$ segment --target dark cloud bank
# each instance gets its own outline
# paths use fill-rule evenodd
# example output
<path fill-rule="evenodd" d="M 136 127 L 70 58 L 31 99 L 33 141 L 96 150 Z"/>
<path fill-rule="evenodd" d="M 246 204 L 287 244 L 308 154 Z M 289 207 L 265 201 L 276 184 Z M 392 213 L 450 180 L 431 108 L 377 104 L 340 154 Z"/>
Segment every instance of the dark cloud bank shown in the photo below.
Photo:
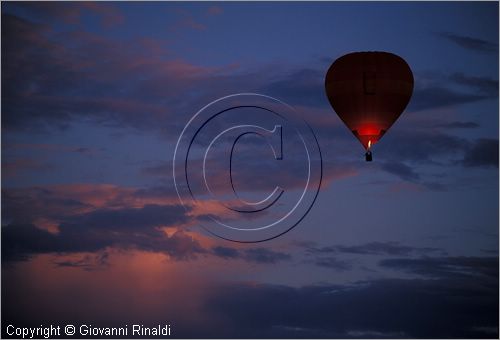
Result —
<path fill-rule="evenodd" d="M 335 285 L 329 284 L 294 287 L 280 285 L 237 283 L 229 283 L 210 288 L 202 302 L 203 313 L 208 316 L 208 323 L 199 323 L 188 315 L 174 316 L 189 319 L 189 322 L 180 322 L 176 328 L 176 337 L 185 338 L 261 338 L 482 338 L 498 338 L 498 258 L 462 257 L 441 258 L 393 259 L 382 261 L 381 266 L 420 275 L 410 279 L 385 279 L 357 282 L 350 285 Z M 109 320 L 93 320 L 90 315 L 81 316 L 77 313 L 67 319 L 72 322 L 92 322 L 95 326 L 104 323 L 108 326 L 112 325 L 113 316 L 109 315 Z M 2 322 L 11 322 L 10 314 L 3 314 Z M 16 320 L 18 324 L 32 325 L 30 320 Z M 46 322 L 56 321 L 46 317 L 41 317 Z M 167 296 L 158 296 L 158 299 L 168 300 Z M 146 320 L 134 320 L 134 322 L 151 322 Z M 172 318 L 167 312 L 163 317 Z"/>
<path fill-rule="evenodd" d="M 351 270 L 351 265 L 338 259 L 338 255 L 349 254 L 368 256 L 383 256 L 379 263 L 380 268 L 394 271 L 396 277 L 411 276 L 411 278 L 385 279 L 357 282 L 350 285 L 327 284 L 296 287 L 262 284 L 228 283 L 211 288 L 202 302 L 203 313 L 216 322 L 201 326 L 191 319 L 192 327 L 186 327 L 181 323 L 176 329 L 176 337 L 269 338 L 386 338 L 417 337 L 487 338 L 498 336 L 498 257 L 435 257 L 440 249 L 408 246 L 393 242 L 374 242 L 360 245 L 337 245 L 321 247 L 314 244 L 301 245 L 306 253 L 312 255 L 315 265 L 341 271 Z M 13 259 L 22 260 L 41 253 L 62 253 L 89 252 L 95 254 L 76 261 L 58 260 L 53 264 L 62 267 L 77 267 L 85 270 L 107 265 L 106 247 L 136 248 L 149 251 L 164 252 L 177 261 L 194 260 L 200 256 L 214 256 L 227 260 L 241 260 L 253 263 L 271 265 L 281 261 L 290 261 L 292 255 L 262 247 L 238 249 L 226 246 L 219 246 L 209 249 L 203 247 L 195 240 L 182 232 L 175 233 L 169 237 L 157 230 L 155 226 L 182 222 L 185 218 L 179 206 L 146 205 L 142 208 L 102 209 L 67 218 L 59 227 L 59 234 L 52 234 L 28 224 L 2 226 L 2 260 L 4 265 Z M 2 314 L 2 322 L 31 325 L 32 320 L 12 319 L 14 315 L 22 315 L 15 308 Z M 76 313 L 69 319 L 75 323 L 94 322 L 90 316 Z M 3 289 L 14 283 L 3 274 Z M 95 324 L 106 323 L 106 320 L 95 320 Z M 148 320 L 129 320 L 135 322 L 148 322 Z M 47 322 L 56 322 L 48 317 Z"/>

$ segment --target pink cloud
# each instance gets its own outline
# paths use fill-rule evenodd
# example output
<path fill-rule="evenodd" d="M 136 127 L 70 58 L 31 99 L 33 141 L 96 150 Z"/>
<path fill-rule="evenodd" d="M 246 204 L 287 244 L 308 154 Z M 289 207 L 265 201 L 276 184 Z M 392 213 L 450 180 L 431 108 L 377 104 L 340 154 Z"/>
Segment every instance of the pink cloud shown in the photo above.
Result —
<path fill-rule="evenodd" d="M 216 16 L 214 15 L 219 15 L 223 13 L 223 9 L 219 6 L 212 6 L 208 8 L 207 13 L 209 15 Z"/>
<path fill-rule="evenodd" d="M 50 166 L 35 160 L 29 159 L 17 159 L 12 161 L 6 161 L 2 160 L 1 169 L 2 167 L 2 177 L 8 178 L 15 177 L 26 171 L 41 171 L 45 170 L 50 169 Z"/>
<path fill-rule="evenodd" d="M 179 18 L 176 22 L 169 27 L 169 31 L 177 32 L 185 28 L 187 28 L 199 31 L 203 31 L 207 28 L 204 24 L 197 21 L 191 13 L 183 9 L 178 8 L 175 12 L 178 14 Z"/>
<path fill-rule="evenodd" d="M 108 184 L 83 184 L 50 185 L 25 188 L 13 188 L 3 189 L 5 210 L 4 218 L 20 222 L 32 223 L 41 229 L 57 233 L 59 224 L 68 218 L 92 213 L 99 210 L 116 211 L 127 209 L 140 209 L 153 205 L 167 208 L 181 205 L 174 188 L 160 188 L 152 189 L 120 186 Z M 218 215 L 229 214 L 228 210 L 217 202 L 207 200 L 201 202 L 185 213 L 188 218 L 184 222 L 173 225 L 163 225 L 164 228 L 185 229 L 196 224 L 199 217 L 210 213 Z M 25 211 L 28 206 L 30 211 Z"/>
<path fill-rule="evenodd" d="M 174 331 L 180 328 L 188 329 L 193 326 L 193 320 L 196 320 L 195 326 L 201 328 L 207 325 L 207 316 L 203 308 L 204 297 L 207 293 L 207 278 L 198 271 L 182 263 L 168 261 L 168 254 L 134 251 L 126 252 L 110 249 L 100 253 L 81 253 L 69 255 L 40 255 L 27 262 L 20 263 L 13 268 L 5 285 L 5 289 L 10 292 L 5 302 L 8 306 L 25 305 L 28 301 L 28 291 L 30 304 L 43 306 L 43 320 L 69 320 L 96 324 L 101 320 L 111 326 L 117 326 L 124 322 L 130 324 L 137 323 L 151 326 L 155 323 L 171 323 Z M 33 308 L 11 308 L 11 315 L 21 315 L 29 320 L 40 320 L 40 311 Z M 100 307 L 96 309 L 96 301 L 100 302 Z M 68 319 L 68 308 L 72 311 Z"/>

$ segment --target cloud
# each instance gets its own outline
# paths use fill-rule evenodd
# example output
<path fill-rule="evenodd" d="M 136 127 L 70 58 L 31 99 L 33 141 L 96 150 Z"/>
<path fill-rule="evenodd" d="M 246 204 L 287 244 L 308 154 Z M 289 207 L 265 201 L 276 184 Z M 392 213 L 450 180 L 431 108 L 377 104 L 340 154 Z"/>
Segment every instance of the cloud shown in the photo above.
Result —
<path fill-rule="evenodd" d="M 231 173 L 236 192 L 261 192 L 269 194 L 277 185 L 286 191 L 304 188 L 307 177 L 307 163 L 306 154 L 293 153 L 292 157 L 288 154 L 281 160 L 276 160 L 268 146 L 261 145 L 257 146 L 251 141 L 245 141 L 239 140 L 238 148 L 233 158 Z M 220 147 L 221 152 L 214 152 L 214 156 L 207 158 L 207 178 L 212 189 L 216 188 L 216 192 L 223 193 L 232 192 L 229 169 L 229 157 L 228 153 L 232 145 L 229 141 L 224 147 Z M 327 186 L 334 182 L 344 178 L 355 176 L 359 173 L 353 163 L 323 161 L 323 171 L 321 181 L 321 186 Z M 155 164 L 146 166 L 141 169 L 141 173 L 146 176 L 157 177 L 166 180 L 170 180 L 172 169 L 172 162 L 159 162 Z M 203 167 L 203 158 L 193 158 L 189 166 L 195 169 Z M 293 147 L 292 142 L 288 147 Z"/>
<path fill-rule="evenodd" d="M 218 337 L 236 337 L 244 333 L 247 337 L 286 338 L 342 338 L 364 336 L 385 337 L 436 338 L 482 338 L 498 335 L 498 280 L 478 281 L 476 277 L 462 277 L 453 279 L 387 279 L 363 282 L 352 285 L 334 285 L 306 286 L 298 288 L 276 285 L 235 284 L 222 286 L 212 294 L 206 302 L 206 311 L 224 323 L 217 331 L 209 330 L 209 334 Z"/>
<path fill-rule="evenodd" d="M 69 253 L 101 251 L 108 247 L 134 248 L 150 251 L 167 253 L 172 259 L 189 259 L 206 252 L 199 242 L 183 231 L 181 227 L 195 222 L 198 217 L 195 213 L 180 205 L 170 189 L 158 188 L 127 188 L 110 185 L 79 185 L 78 184 L 17 189 L 2 189 L 2 251 L 6 260 L 26 259 L 35 254 L 59 252 Z M 166 226 L 178 231 L 167 235 L 163 230 Z"/>
<path fill-rule="evenodd" d="M 51 169 L 51 166 L 31 159 L 17 159 L 12 161 L 8 161 L 3 159 L 1 164 L 2 172 L 2 177 L 9 178 L 14 177 L 26 172 L 34 171 L 38 172 L 43 171 L 47 171 Z"/>
<path fill-rule="evenodd" d="M 445 160 L 452 158 L 463 153 L 469 147 L 469 143 L 466 139 L 446 134 L 431 131 L 407 130 L 400 129 L 396 131 L 393 131 L 384 138 L 385 143 L 380 143 L 377 147 L 377 157 L 382 157 L 389 160 L 401 162 L 414 162 L 441 163 Z M 398 142 L 390 142 L 389 139 L 391 139 Z"/>
<path fill-rule="evenodd" d="M 223 13 L 223 9 L 219 6 L 210 6 L 207 10 L 207 14 L 213 16 L 219 15 Z"/>
<path fill-rule="evenodd" d="M 2 227 L 2 261 L 28 260 L 33 255 L 48 253 L 65 253 L 98 252 L 110 247 L 125 249 L 138 249 L 148 251 L 165 253 L 175 260 L 187 260 L 195 258 L 200 254 L 205 253 L 204 249 L 197 240 L 182 231 L 178 231 L 170 236 L 150 224 L 129 225 L 123 229 L 119 227 L 119 222 L 115 220 L 111 226 L 104 225 L 64 224 L 59 226 L 59 231 L 55 234 L 38 228 L 30 224 L 10 224 Z M 173 220 L 180 219 L 182 215 L 176 215 Z M 146 214 L 150 212 L 151 208 L 145 208 Z M 169 221 L 161 221 L 162 224 Z"/>
<path fill-rule="evenodd" d="M 314 260 L 314 264 L 318 266 L 327 268 L 339 271 L 344 271 L 352 269 L 352 265 L 345 261 L 343 261 L 333 257 L 320 257 Z"/>
<path fill-rule="evenodd" d="M 2 39 L 4 54 L 2 80 L 10 85 L 2 91 L 3 101 L 2 124 L 9 129 L 20 129 L 35 128 L 39 131 L 48 126 L 65 127 L 74 120 L 86 118 L 97 124 L 116 126 L 136 127 L 140 129 L 167 129 L 172 126 L 171 114 L 168 109 L 176 99 L 176 94 L 185 90 L 187 86 L 195 86 L 196 78 L 204 74 L 207 70 L 180 60 L 163 58 L 167 53 L 163 42 L 140 38 L 123 41 L 112 40 L 83 31 L 75 30 L 54 35 L 50 34 L 51 27 L 44 24 L 37 24 L 10 14 L 2 14 Z M 147 91 L 148 85 L 155 82 L 155 91 Z M 165 105 L 165 93 L 169 93 L 170 105 Z M 132 84 L 129 86 L 116 88 L 116 83 Z"/>
<path fill-rule="evenodd" d="M 489 77 L 469 75 L 460 72 L 449 74 L 444 74 L 437 72 L 416 73 L 415 88 L 411 100 L 408 107 L 409 110 L 419 111 L 470 103 L 492 98 L 498 97 L 498 81 Z"/>
<path fill-rule="evenodd" d="M 4 14 L 2 37 L 6 52 L 2 78 L 9 86 L 4 89 L 2 123 L 6 130 L 31 129 L 38 131 L 55 127 L 66 127 L 75 121 L 84 120 L 99 125 L 155 131 L 168 138 L 178 135 L 186 120 L 180 119 L 179 113 L 192 112 L 222 94 L 238 89 L 265 92 L 291 103 L 304 114 L 316 133 L 326 155 L 336 161 L 328 162 L 325 156 L 324 185 L 336 179 L 357 175 L 358 165 L 338 158 L 338 150 L 342 150 L 342 137 L 333 140 L 332 136 L 344 136 L 351 139 L 329 105 L 324 92 L 324 70 L 300 66 L 282 65 L 264 65 L 251 70 L 228 65 L 221 67 L 203 67 L 175 58 L 162 39 L 140 38 L 121 41 L 114 40 L 79 30 L 53 35 L 51 26 L 37 24 L 13 15 Z M 376 157 L 383 160 L 379 169 L 427 188 L 442 190 L 446 185 L 427 180 L 415 167 L 415 163 L 454 164 L 463 157 L 471 144 L 465 139 L 432 131 L 422 132 L 393 130 L 376 149 Z M 497 95 L 498 82 L 491 78 L 459 73 L 444 75 L 434 73 L 422 81 L 418 80 L 410 109 L 429 109 L 490 98 Z M 273 170 L 277 178 L 289 187 L 299 184 L 299 167 L 287 172 L 271 159 L 266 168 L 261 166 L 261 154 L 253 152 L 245 159 L 250 165 L 238 174 L 239 181 L 249 190 L 269 192 L 277 183 L 268 173 Z M 165 176 L 171 171 L 166 163 L 143 168 L 143 175 Z M 443 129 L 474 128 L 475 122 L 438 122 Z M 118 91 L 116 83 L 128 84 Z M 220 175 L 220 182 L 227 182 L 227 177 Z M 397 144 L 385 140 L 393 137 Z M 198 91 L 199 87 L 209 91 Z"/>
<path fill-rule="evenodd" d="M 478 128 L 479 124 L 475 122 L 472 122 L 454 121 L 452 122 L 436 124 L 435 127 L 447 129 L 471 129 Z"/>
<path fill-rule="evenodd" d="M 478 38 L 446 32 L 438 32 L 437 35 L 465 49 L 488 54 L 494 54 L 498 52 L 498 44 L 496 43 L 485 40 Z"/>
<path fill-rule="evenodd" d="M 219 246 L 217 246 L 211 249 L 214 255 L 225 259 L 232 259 L 240 257 L 240 253 L 238 249 L 227 247 Z"/>
<path fill-rule="evenodd" d="M 466 75 L 462 73 L 455 73 L 450 76 L 450 80 L 457 84 L 464 85 L 474 89 L 480 93 L 493 97 L 498 96 L 499 84 L 498 80 L 493 79 L 488 77 L 483 77 Z"/>
<path fill-rule="evenodd" d="M 245 261 L 250 262 L 262 264 L 273 264 L 278 262 L 291 260 L 291 256 L 285 253 L 271 250 L 266 248 L 251 248 L 242 250 L 233 248 L 220 246 L 212 247 L 212 252 L 215 256 L 220 257 L 226 259 L 241 259 Z"/>
<path fill-rule="evenodd" d="M 498 281 L 498 277 L 499 273 L 498 268 L 499 261 L 498 257 L 442 257 L 436 258 L 428 257 L 413 259 L 404 258 L 402 259 L 387 259 L 380 261 L 380 265 L 384 267 L 410 272 L 434 278 L 478 277 L 489 277 Z"/>
<path fill-rule="evenodd" d="M 125 18 L 121 11 L 111 3 L 91 2 L 82 2 L 81 5 L 83 9 L 101 16 L 101 25 L 108 28 L 117 25 L 124 23 Z"/>
<path fill-rule="evenodd" d="M 3 98 L 2 124 L 7 129 L 49 129 L 53 127 L 66 127 L 75 120 L 84 119 L 101 125 L 161 132 L 162 136 L 176 136 L 185 122 L 179 118 L 179 112 L 193 112 L 215 98 L 235 89 L 270 94 L 295 106 L 307 115 L 312 127 L 327 141 L 340 123 L 335 117 L 324 92 L 324 70 L 286 65 L 262 65 L 254 69 L 245 69 L 228 65 L 221 67 L 204 67 L 176 58 L 168 48 L 166 40 L 141 37 L 122 41 L 114 40 L 79 30 L 53 35 L 51 26 L 32 22 L 9 14 L 3 14 L 2 41 L 6 52 L 2 77 L 9 86 L 4 89 Z M 457 73 L 446 76 L 434 75 L 428 80 L 416 82 L 415 92 L 410 104 L 409 110 L 422 110 L 477 101 L 495 96 L 498 81 L 485 77 Z M 128 84 L 118 90 L 116 83 Z M 209 91 L 199 91 L 200 87 Z"/>
<path fill-rule="evenodd" d="M 319 106 L 329 106 L 324 87 L 324 75 L 321 71 L 313 69 L 304 68 L 302 69 L 295 70 L 277 80 L 272 81 L 261 89 L 261 92 L 279 98 L 292 105 L 300 105 L 316 107 Z"/>
<path fill-rule="evenodd" d="M 494 139 L 487 139 L 483 138 L 477 140 L 465 154 L 462 162 L 464 166 L 469 167 L 494 167 L 498 168 L 499 160 L 499 145 L 498 140 Z"/>
<path fill-rule="evenodd" d="M 108 230 L 118 232 L 126 231 L 130 230 L 139 233 L 146 232 L 150 232 L 153 228 L 167 225 L 175 225 L 186 222 L 187 218 L 185 215 L 186 212 L 184 207 L 180 205 L 155 205 L 151 204 L 138 208 L 100 209 L 95 210 L 91 212 L 73 216 L 66 219 L 62 226 L 71 225 L 73 229 L 80 225 L 84 225 L 86 230 L 90 232 L 97 230 L 101 231 Z"/>
<path fill-rule="evenodd" d="M 411 130 L 399 129 L 388 134 L 376 149 L 376 157 L 383 160 L 380 166 L 380 170 L 393 174 L 405 181 L 417 184 L 427 189 L 441 191 L 446 189 L 447 184 L 423 174 L 418 171 L 424 165 L 447 167 L 462 165 L 466 167 L 498 167 L 498 139 L 481 138 L 470 140 L 444 133 L 434 129 L 419 129 Z M 456 124 L 452 122 L 446 128 L 463 128 L 463 124 Z"/>
<path fill-rule="evenodd" d="M 185 10 L 179 8 L 175 11 L 180 18 L 168 28 L 172 31 L 177 31 L 184 28 L 188 28 L 199 31 L 203 31 L 207 29 L 206 25 L 196 20 L 193 15 L 189 12 Z M 213 15 L 213 13 L 210 13 L 210 8 L 207 13 Z"/>
<path fill-rule="evenodd" d="M 319 247 L 314 243 L 307 243 L 303 245 L 299 245 L 300 247 L 304 247 L 309 254 L 320 255 L 332 253 L 341 254 L 375 255 L 402 256 L 409 256 L 413 254 L 424 254 L 439 251 L 441 250 L 437 248 L 425 247 L 417 247 L 404 245 L 393 241 L 389 241 L 385 242 L 372 242 L 356 245 L 335 245 Z"/>
<path fill-rule="evenodd" d="M 469 103 L 478 101 L 489 98 L 489 96 L 482 94 L 459 92 L 446 87 L 439 86 L 421 87 L 417 85 L 414 90 L 409 106 L 408 105 L 409 110 L 413 110 L 417 111 L 449 106 Z"/>
<path fill-rule="evenodd" d="M 10 84 L 4 90 L 2 122 L 8 129 L 47 126 L 65 126 L 75 119 L 88 118 L 97 124 L 170 132 L 178 129 L 180 122 L 175 116 L 177 112 L 185 112 L 192 107 L 201 107 L 219 94 L 235 88 L 268 93 L 294 105 L 303 105 L 309 114 L 311 108 L 322 109 L 334 117 L 324 92 L 324 71 L 312 68 L 268 65 L 252 71 L 228 67 L 210 68 L 198 66 L 172 57 L 164 41 L 149 38 L 121 41 L 112 40 L 83 31 L 73 31 L 58 35 L 43 33 L 51 31 L 51 26 L 38 24 L 4 13 L 3 20 L 2 40 L 6 51 L 3 76 L 4 82 Z M 471 102 L 488 98 L 498 93 L 498 81 L 489 78 L 456 73 L 442 79 L 435 75 L 430 83 L 417 81 L 414 95 L 410 104 L 410 109 L 419 110 Z M 331 132 L 332 124 L 336 120 L 332 119 L 312 127 Z M 116 83 L 130 84 L 115 92 Z M 209 88 L 210 92 L 201 94 L 195 88 Z M 463 91 L 457 91 L 452 87 L 457 84 L 465 87 Z M 193 96 L 186 100 L 186 92 Z M 190 14 L 182 12 L 181 17 Z"/>
<path fill-rule="evenodd" d="M 124 23 L 124 15 L 117 7 L 110 3 L 98 2 L 60 3 L 40 2 L 26 1 L 28 2 L 16 3 L 14 6 L 20 7 L 24 10 L 36 15 L 48 21 L 51 20 L 56 20 L 68 24 L 75 25 L 80 24 L 83 16 L 87 14 L 97 15 L 100 18 L 102 27 L 108 28 L 120 24 Z"/>
<path fill-rule="evenodd" d="M 131 187 L 124 187 L 106 184 L 76 184 L 54 185 L 20 188 L 2 188 L 2 221 L 10 221 L 14 223 L 31 224 L 42 218 L 54 221 L 58 223 L 74 216 L 92 212 L 98 209 L 107 210 L 133 208 L 141 208 L 147 205 L 177 205 L 178 201 L 175 191 L 170 187 L 137 188 Z"/>
<path fill-rule="evenodd" d="M 175 136 L 185 121 L 179 118 L 179 112 L 194 112 L 212 100 L 235 90 L 243 92 L 258 92 L 267 91 L 285 101 L 290 100 L 292 104 L 303 103 L 317 106 L 322 105 L 331 112 L 324 91 L 322 71 L 275 65 L 265 65 L 252 69 L 244 69 L 230 65 L 219 67 L 202 67 L 174 57 L 165 40 L 140 37 L 126 40 L 115 40 L 80 30 L 51 34 L 53 28 L 47 24 L 37 24 L 14 15 L 3 14 L 2 42 L 5 51 L 2 76 L 4 82 L 10 85 L 3 90 L 3 101 L 2 124 L 8 130 L 33 129 L 40 131 L 57 127 L 65 128 L 75 121 L 83 119 L 99 125 L 158 131 L 164 136 Z M 117 88 L 116 83 L 128 85 Z"/>
<path fill-rule="evenodd" d="M 434 181 L 423 180 L 421 175 L 414 169 L 416 165 L 412 166 L 406 164 L 402 162 L 390 161 L 386 161 L 381 164 L 380 169 L 390 174 L 394 175 L 407 182 L 416 184 L 417 185 L 416 189 L 418 190 L 425 189 L 433 191 L 443 191 L 447 190 L 447 186 L 445 184 Z"/>
<path fill-rule="evenodd" d="M 384 162 L 381 167 L 382 169 L 383 170 L 387 172 L 397 176 L 403 179 L 403 180 L 412 181 L 416 181 L 420 179 L 420 178 L 419 174 L 415 172 L 413 168 L 403 163 L 399 162 Z"/>
<path fill-rule="evenodd" d="M 482 257 L 442 257 L 434 258 L 424 257 L 420 258 L 393 258 L 380 261 L 382 267 L 423 275 L 425 278 L 399 279 L 384 279 L 358 282 L 350 285 L 337 285 L 327 284 L 295 288 L 281 285 L 252 284 L 238 283 L 224 285 L 213 292 L 206 301 L 206 311 L 224 323 L 223 331 L 208 331 L 216 337 L 233 337 L 243 333 L 250 337 L 285 338 L 307 337 L 312 338 L 382 337 L 439 338 L 487 338 L 498 336 L 498 258 Z M 380 254 L 405 255 L 413 253 L 413 248 L 391 243 L 371 243 L 362 246 L 346 247 L 345 251 L 357 254 Z M 324 251 L 337 251 L 337 247 L 333 247 Z M 311 243 L 298 245 L 311 247 Z"/>
<path fill-rule="evenodd" d="M 252 248 L 244 251 L 244 259 L 251 262 L 271 264 L 281 261 L 290 260 L 291 256 L 287 254 L 280 252 L 273 251 L 266 248 Z"/>
<path fill-rule="evenodd" d="M 130 208 L 96 209 L 86 213 L 74 215 L 67 217 L 57 227 L 57 232 L 51 232 L 31 224 L 24 224 L 12 223 L 2 226 L 2 257 L 4 261 L 26 260 L 35 254 L 54 253 L 71 254 L 85 252 L 101 252 L 111 247 L 122 249 L 136 249 L 153 252 L 165 253 L 175 260 L 188 260 L 193 259 L 202 254 L 209 254 L 226 259 L 240 259 L 247 262 L 262 264 L 273 264 L 283 261 L 291 260 L 290 254 L 261 247 L 257 248 L 238 249 L 218 246 L 209 250 L 189 234 L 176 227 L 187 223 L 191 218 L 185 208 L 179 205 L 146 205 L 140 208 Z M 78 267 L 95 269 L 95 262 L 89 263 L 89 258 L 82 260 L 68 260 L 58 261 L 56 265 Z M 166 227 L 172 227 L 175 231 L 169 235 L 162 230 Z"/>
<path fill-rule="evenodd" d="M 55 260 L 54 264 L 59 267 L 66 267 L 81 268 L 86 271 L 90 271 L 97 270 L 105 268 L 109 266 L 108 257 L 109 259 L 109 254 L 107 251 L 103 251 L 95 254 L 87 254 L 75 259 L 73 258 L 66 258 Z"/>
<path fill-rule="evenodd" d="M 165 187 L 141 188 L 121 187 L 110 185 L 96 185 L 76 184 L 17 189 L 2 189 L 2 252 L 4 261 L 25 260 L 36 254 L 51 253 L 61 253 L 98 252 L 110 247 L 122 249 L 136 249 L 153 252 L 165 253 L 175 260 L 184 260 L 193 259 L 200 255 L 211 255 L 227 259 L 240 259 L 250 263 L 269 264 L 291 260 L 290 254 L 261 247 L 257 248 L 237 249 L 225 247 L 217 247 L 210 249 L 207 245 L 203 245 L 188 232 L 186 228 L 203 222 L 208 211 L 218 212 L 219 205 L 212 207 L 208 200 L 206 209 L 200 211 L 195 207 L 189 208 L 180 205 L 173 189 Z M 74 266 L 80 265 L 77 260 Z M 64 265 L 71 266 L 65 261 Z"/>

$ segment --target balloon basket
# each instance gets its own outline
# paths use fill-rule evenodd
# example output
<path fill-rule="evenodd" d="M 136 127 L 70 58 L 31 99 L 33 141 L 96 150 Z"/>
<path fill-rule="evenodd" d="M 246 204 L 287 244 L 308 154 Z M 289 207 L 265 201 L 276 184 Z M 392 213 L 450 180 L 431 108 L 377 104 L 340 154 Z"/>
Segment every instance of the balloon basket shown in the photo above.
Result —
<path fill-rule="evenodd" d="M 365 154 L 365 159 L 367 162 L 371 162 L 372 160 L 372 155 L 371 151 L 367 151 Z"/>

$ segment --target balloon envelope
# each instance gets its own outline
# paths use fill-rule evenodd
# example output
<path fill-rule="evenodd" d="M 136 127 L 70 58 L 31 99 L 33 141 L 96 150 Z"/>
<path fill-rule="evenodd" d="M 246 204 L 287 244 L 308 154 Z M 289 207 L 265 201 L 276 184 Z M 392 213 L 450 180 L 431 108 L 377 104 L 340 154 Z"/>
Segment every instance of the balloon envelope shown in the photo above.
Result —
<path fill-rule="evenodd" d="M 341 119 L 359 140 L 366 149 L 380 140 L 405 109 L 412 95 L 414 81 L 412 71 L 406 62 L 399 56 L 385 52 L 355 52 L 340 57 L 331 65 L 327 73 L 325 81 L 326 94 L 331 105 Z"/>

